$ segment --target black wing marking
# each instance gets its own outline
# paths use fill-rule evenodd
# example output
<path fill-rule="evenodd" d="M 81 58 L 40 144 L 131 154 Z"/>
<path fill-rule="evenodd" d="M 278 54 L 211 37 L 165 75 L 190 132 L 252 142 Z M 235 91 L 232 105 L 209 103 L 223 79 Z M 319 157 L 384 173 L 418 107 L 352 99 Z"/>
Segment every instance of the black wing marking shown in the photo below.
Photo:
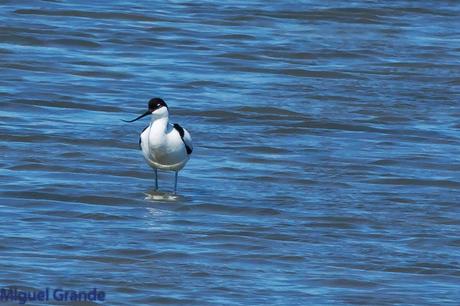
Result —
<path fill-rule="evenodd" d="M 174 122 L 173 126 L 179 133 L 181 138 L 184 143 L 188 156 L 189 155 L 191 154 L 193 150 L 185 143 L 184 138 L 184 130 L 179 124 L 175 123 Z"/>
<path fill-rule="evenodd" d="M 140 134 L 139 139 L 139 149 L 141 149 L 142 151 L 141 142 L 142 142 L 141 137 L 142 133 L 150 126 L 148 124 L 142 131 Z"/>

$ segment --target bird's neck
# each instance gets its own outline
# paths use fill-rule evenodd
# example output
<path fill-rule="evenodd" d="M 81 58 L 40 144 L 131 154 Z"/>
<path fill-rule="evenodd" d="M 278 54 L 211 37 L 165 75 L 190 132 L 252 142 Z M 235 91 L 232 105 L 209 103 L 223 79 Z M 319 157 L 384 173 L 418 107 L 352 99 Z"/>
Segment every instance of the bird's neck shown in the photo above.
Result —
<path fill-rule="evenodd" d="M 166 131 L 166 130 L 168 123 L 168 116 L 163 116 L 165 117 L 153 118 L 152 118 L 151 122 L 151 126 L 154 131 L 162 132 Z"/>

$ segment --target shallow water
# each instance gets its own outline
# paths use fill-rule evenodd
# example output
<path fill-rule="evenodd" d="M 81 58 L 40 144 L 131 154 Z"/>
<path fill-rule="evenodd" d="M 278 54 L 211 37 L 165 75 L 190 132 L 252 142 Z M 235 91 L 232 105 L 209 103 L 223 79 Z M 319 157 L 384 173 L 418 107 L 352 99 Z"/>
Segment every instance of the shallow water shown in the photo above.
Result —
<path fill-rule="evenodd" d="M 62 288 L 77 290 L 100 289 L 106 292 L 108 305 L 186 304 L 191 305 L 426 304 L 456 304 L 460 298 L 460 205 L 460 113 L 459 108 L 460 76 L 460 5 L 453 1 L 394 1 L 382 3 L 375 1 L 315 1 L 267 3 L 261 1 L 201 2 L 73 1 L 1 1 L 0 15 L 0 243 L 0 287 L 18 287 L 23 289 Z M 192 159 L 179 176 L 179 196 L 172 196 L 173 175 L 161 172 L 159 192 L 155 192 L 153 171 L 146 166 L 138 149 L 138 134 L 148 121 L 125 124 L 119 119 L 131 119 L 144 111 L 149 97 L 161 96 L 170 104 L 172 120 L 189 129 L 195 142 Z"/>

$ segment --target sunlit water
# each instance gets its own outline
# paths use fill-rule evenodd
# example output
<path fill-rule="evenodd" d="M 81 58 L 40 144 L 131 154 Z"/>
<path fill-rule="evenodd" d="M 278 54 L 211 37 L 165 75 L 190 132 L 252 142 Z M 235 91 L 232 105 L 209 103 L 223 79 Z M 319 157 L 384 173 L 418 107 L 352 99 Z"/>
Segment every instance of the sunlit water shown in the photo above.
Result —
<path fill-rule="evenodd" d="M 263 1 L 202 2 L 98 1 L 4 1 L 0 1 L 0 286 L 30 290 L 48 287 L 79 290 L 97 288 L 106 292 L 108 305 L 180 304 L 185 305 L 431 304 L 457 304 L 460 298 L 460 174 L 460 61 L 460 3 L 453 1 L 324 1 L 285 1 L 275 4 Z M 148 122 L 124 123 L 145 111 L 149 97 L 162 96 L 170 106 L 172 120 L 189 129 L 195 142 L 192 158 L 179 177 L 179 195 L 173 196 L 174 175 L 161 172 L 159 193 L 154 191 L 154 172 L 145 164 L 138 148 L 138 134 Z"/>

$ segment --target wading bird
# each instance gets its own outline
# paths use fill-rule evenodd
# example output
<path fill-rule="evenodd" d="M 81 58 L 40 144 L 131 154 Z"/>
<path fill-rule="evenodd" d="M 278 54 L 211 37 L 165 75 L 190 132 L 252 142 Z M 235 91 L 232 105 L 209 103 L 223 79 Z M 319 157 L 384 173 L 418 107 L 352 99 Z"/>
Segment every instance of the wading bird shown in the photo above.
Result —
<path fill-rule="evenodd" d="M 155 189 L 158 190 L 158 170 L 162 170 L 175 171 L 174 195 L 177 191 L 177 186 L 178 172 L 185 166 L 189 159 L 193 149 L 191 136 L 187 130 L 183 128 L 177 123 L 173 124 L 169 124 L 169 108 L 163 99 L 159 98 L 152 98 L 148 104 L 148 110 L 137 118 L 126 122 L 133 122 L 151 114 L 151 119 L 150 124 L 140 133 L 139 144 L 140 148 L 147 163 L 154 169 L 155 175 Z"/>

